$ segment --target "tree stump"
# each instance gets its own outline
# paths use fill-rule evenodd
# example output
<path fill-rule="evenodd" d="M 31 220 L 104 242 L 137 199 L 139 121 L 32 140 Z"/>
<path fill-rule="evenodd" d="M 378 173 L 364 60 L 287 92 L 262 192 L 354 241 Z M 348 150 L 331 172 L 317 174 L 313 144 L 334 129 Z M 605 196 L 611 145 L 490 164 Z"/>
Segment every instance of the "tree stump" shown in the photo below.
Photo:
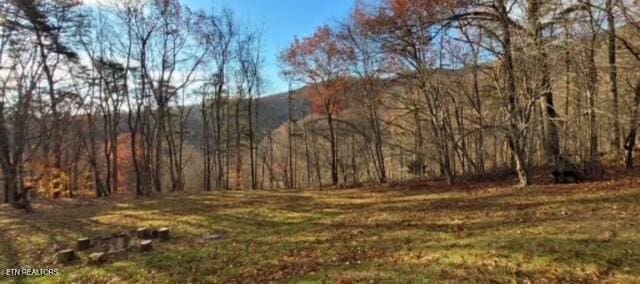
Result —
<path fill-rule="evenodd" d="M 91 243 L 89 238 L 81 238 L 77 240 L 77 250 L 79 251 L 83 251 L 88 249 L 91 247 Z"/>
<path fill-rule="evenodd" d="M 149 238 L 149 230 L 146 228 L 138 228 L 136 232 L 138 238 L 141 239 L 145 239 Z"/>
<path fill-rule="evenodd" d="M 153 240 L 144 240 L 140 242 L 140 250 L 143 252 L 149 251 L 153 250 L 152 241 Z"/>
<path fill-rule="evenodd" d="M 161 228 L 158 230 L 158 234 L 161 241 L 168 241 L 170 237 L 170 233 L 168 228 Z"/>
<path fill-rule="evenodd" d="M 64 249 L 66 250 L 61 250 L 57 252 L 57 259 L 58 263 L 64 264 L 68 264 L 69 263 L 75 259 L 75 251 L 72 249 Z"/>
<path fill-rule="evenodd" d="M 102 252 L 97 252 L 89 255 L 89 263 L 92 264 L 101 264 L 105 262 L 106 260 L 106 254 Z"/>
<path fill-rule="evenodd" d="M 150 231 L 150 233 L 149 237 L 153 239 L 155 239 L 159 237 L 159 231 L 155 229 L 154 229 Z"/>

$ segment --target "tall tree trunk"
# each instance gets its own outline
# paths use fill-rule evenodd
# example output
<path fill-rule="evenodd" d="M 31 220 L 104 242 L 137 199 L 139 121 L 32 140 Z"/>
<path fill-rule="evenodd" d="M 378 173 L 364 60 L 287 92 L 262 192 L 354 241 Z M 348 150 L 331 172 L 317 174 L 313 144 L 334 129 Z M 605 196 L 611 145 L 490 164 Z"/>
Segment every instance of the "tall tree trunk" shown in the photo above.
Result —
<path fill-rule="evenodd" d="M 598 166 L 599 160 L 599 154 L 598 135 L 596 121 L 597 118 L 596 113 L 596 99 L 598 90 L 597 87 L 598 80 L 597 67 L 595 60 L 598 29 L 597 26 L 597 20 L 593 14 L 591 5 L 591 1 L 588 1 L 588 11 L 591 30 L 591 36 L 589 44 L 587 63 L 587 92 L 589 109 L 588 113 L 589 121 L 589 139 L 590 143 L 589 152 L 589 160 L 591 168 Z"/>
<path fill-rule="evenodd" d="M 130 132 L 130 145 L 131 157 L 133 165 L 135 176 L 135 180 L 136 196 L 140 196 L 144 195 L 142 171 L 139 159 L 139 155 L 137 150 L 138 140 L 137 142 L 138 134 L 139 117 L 140 109 L 138 108 L 135 110 L 136 114 L 135 122 L 133 116 L 133 111 L 130 111 L 128 115 L 128 121 Z"/>
<path fill-rule="evenodd" d="M 570 108 L 571 103 L 570 99 L 572 95 L 571 94 L 571 88 L 572 82 L 571 73 L 571 53 L 572 51 L 570 45 L 571 41 L 570 37 L 570 33 L 569 20 L 565 19 L 563 23 L 564 35 L 563 41 L 564 47 L 564 81 L 565 93 L 564 91 L 565 98 L 564 102 L 565 104 L 564 117 L 571 117 Z M 564 151 L 570 151 L 570 146 L 568 142 L 568 138 L 570 135 L 569 131 L 570 131 L 568 123 L 564 123 L 564 128 Z M 577 117 L 578 123 L 579 125 L 579 117 Z"/>
<path fill-rule="evenodd" d="M 166 119 L 165 115 L 167 111 L 165 105 L 163 91 L 161 91 L 159 104 L 157 112 L 156 131 L 154 139 L 155 143 L 154 149 L 155 153 L 155 159 L 153 159 L 153 179 L 154 187 L 156 192 L 163 192 L 163 183 L 162 179 L 163 175 L 163 168 L 162 157 L 164 156 L 162 152 L 163 148 L 163 142 L 162 142 L 165 138 L 165 127 Z M 164 88 L 161 84 L 158 88 Z"/>
<path fill-rule="evenodd" d="M 499 15 L 499 20 L 502 32 L 503 53 L 502 60 L 503 65 L 502 69 L 504 80 L 504 89 L 507 99 L 507 109 L 509 117 L 509 129 L 507 134 L 509 142 L 510 149 L 515 159 L 517 172 L 520 186 L 528 186 L 530 182 L 529 178 L 528 165 L 526 158 L 525 146 L 526 140 L 521 131 L 520 126 L 524 118 L 518 102 L 517 95 L 515 72 L 514 67 L 512 51 L 511 34 L 509 14 L 505 0 L 501 0 L 498 4 L 497 11 Z"/>
<path fill-rule="evenodd" d="M 370 119 L 370 123 L 373 130 L 374 138 L 374 143 L 375 162 L 377 166 L 378 171 L 379 183 L 386 183 L 387 181 L 386 168 L 383 147 L 384 142 L 383 141 L 382 128 L 380 124 L 380 119 L 378 111 L 378 106 L 375 100 L 371 102 Z"/>
<path fill-rule="evenodd" d="M 331 169 L 331 177 L 332 185 L 334 186 L 338 185 L 339 181 L 338 170 L 338 164 L 337 149 L 336 136 L 333 115 L 330 107 L 327 107 L 327 121 L 329 128 L 330 135 Z"/>
<path fill-rule="evenodd" d="M 247 110 L 248 108 L 249 138 L 250 165 L 251 189 L 254 190 L 257 188 L 257 177 L 255 145 L 255 134 L 254 117 L 253 102 L 253 98 L 250 96 L 248 100 L 248 105 Z"/>
<path fill-rule="evenodd" d="M 528 31 L 534 54 L 532 61 L 539 65 L 541 76 L 541 89 L 543 117 L 543 127 L 545 135 L 544 143 L 544 147 L 547 157 L 555 172 L 564 172 L 569 168 L 573 168 L 571 163 L 562 155 L 560 147 L 560 140 L 557 122 L 558 116 L 555 106 L 553 96 L 550 71 L 548 64 L 548 58 L 546 48 L 542 39 L 541 10 L 545 7 L 542 7 L 544 2 L 539 0 L 529 0 L 527 9 L 528 21 Z"/>
<path fill-rule="evenodd" d="M 485 166 L 484 129 L 484 122 L 483 107 L 480 90 L 479 73 L 480 72 L 479 59 L 480 48 L 478 42 L 482 40 L 482 32 L 480 31 L 477 39 L 472 39 L 466 30 L 462 28 L 461 30 L 463 35 L 468 43 L 471 50 L 472 61 L 471 76 L 471 83 L 472 95 L 471 99 L 473 108 L 477 116 L 476 121 L 477 119 L 478 128 L 475 143 L 475 161 L 477 174 L 481 174 L 484 173 L 486 165 Z"/>
<path fill-rule="evenodd" d="M 93 176 L 96 194 L 97 197 L 101 197 L 109 195 L 106 192 L 104 184 L 102 180 L 100 171 L 98 167 L 96 159 L 92 157 L 90 163 L 93 169 Z"/>
<path fill-rule="evenodd" d="M 625 164 L 627 169 L 634 169 L 634 161 L 633 154 L 635 149 L 637 136 L 638 118 L 639 114 L 640 98 L 640 82 L 635 85 L 635 93 L 632 110 L 632 114 L 629 125 L 630 125 L 630 129 L 624 147 L 626 151 Z"/>
<path fill-rule="evenodd" d="M 274 172 L 274 154 L 273 141 L 271 133 L 268 134 L 269 155 L 269 161 L 268 165 L 269 175 L 269 180 L 270 188 L 274 190 L 274 183 L 275 179 Z"/>
<path fill-rule="evenodd" d="M 201 105 L 201 118 L 203 122 L 202 130 L 203 132 L 203 141 L 202 145 L 203 157 L 203 190 L 206 192 L 211 191 L 212 187 L 211 180 L 211 170 L 212 172 L 211 164 L 212 160 L 211 155 L 211 135 L 209 123 L 210 119 L 208 113 L 208 103 L 206 99 L 206 94 L 203 94 L 203 97 Z"/>
<path fill-rule="evenodd" d="M 231 144 L 232 140 L 231 131 L 232 116 L 231 109 L 231 101 L 230 96 L 228 93 L 226 97 L 225 110 L 225 140 L 224 138 L 225 144 L 225 167 L 224 165 L 225 172 L 225 176 L 223 186 L 225 190 L 230 190 L 230 182 L 231 160 L 231 150 L 232 152 Z"/>
<path fill-rule="evenodd" d="M 475 108 L 478 115 L 478 126 L 479 128 L 476 143 L 476 156 L 477 160 L 476 164 L 478 165 L 477 169 L 479 174 L 484 173 L 485 169 L 485 159 L 484 155 L 485 151 L 484 144 L 484 119 L 481 96 L 480 95 L 480 91 L 478 75 L 479 71 L 478 62 L 478 52 L 474 51 L 474 65 L 472 70 L 473 74 L 473 90 L 475 102 Z"/>
<path fill-rule="evenodd" d="M 415 137 L 414 138 L 414 152 L 415 172 L 419 178 L 423 178 L 425 173 L 424 162 L 424 156 L 423 152 L 424 140 L 422 133 L 422 127 L 419 114 L 419 110 L 416 102 L 414 102 L 413 116 Z M 442 166 L 441 154 L 438 157 L 440 166 Z M 439 153 L 441 149 L 438 146 L 437 150 Z M 436 128 L 432 127 L 434 134 Z M 432 122 L 432 126 L 433 126 L 433 119 Z"/>
<path fill-rule="evenodd" d="M 9 204 L 16 209 L 23 209 L 29 212 L 31 208 L 24 185 L 23 160 L 23 153 L 26 141 L 27 114 L 30 98 L 23 98 L 30 95 L 19 94 L 16 113 L 12 123 L 14 127 L 13 132 L 13 142 L 10 140 L 5 115 L 6 108 L 4 102 L 0 102 L 0 165 L 5 178 L 5 189 Z"/>
<path fill-rule="evenodd" d="M 4 194 L 4 199 L 3 203 L 9 203 L 9 191 L 10 189 L 8 188 L 8 184 L 5 180 L 5 182 L 3 182 Z"/>
<path fill-rule="evenodd" d="M 55 92 L 54 70 L 49 65 L 48 60 L 48 56 L 46 52 L 46 46 L 44 42 L 42 33 L 36 29 L 36 38 L 39 49 L 39 53 L 42 64 L 43 72 L 44 72 L 48 87 L 48 93 L 50 101 L 51 116 L 50 126 L 49 130 L 51 134 L 47 143 L 52 142 L 53 144 L 52 148 L 54 159 L 53 166 L 56 168 L 61 169 L 62 152 L 61 149 L 62 137 L 60 134 L 60 130 L 59 126 L 60 122 L 60 118 L 58 106 L 58 99 Z"/>
<path fill-rule="evenodd" d="M 234 119 L 235 123 L 235 145 L 236 163 L 235 168 L 236 182 L 235 186 L 236 190 L 240 190 L 242 187 L 242 165 L 243 163 L 241 145 L 241 138 L 242 132 L 241 134 L 240 115 L 240 108 L 241 98 L 238 98 L 235 107 Z"/>
<path fill-rule="evenodd" d="M 616 158 L 620 156 L 620 143 L 621 133 L 619 111 L 619 101 L 617 72 L 616 55 L 617 55 L 616 48 L 616 28 L 615 17 L 613 9 L 614 4 L 614 0 L 606 0 L 605 9 L 607 16 L 607 23 L 609 31 L 608 36 L 608 43 L 607 47 L 609 70 L 609 78 L 610 90 L 612 97 L 613 134 L 612 145 L 616 155 Z"/>
<path fill-rule="evenodd" d="M 311 158 L 308 139 L 308 132 L 305 128 L 303 131 L 303 136 L 305 148 L 306 168 L 306 187 L 309 188 L 311 187 Z"/>
<path fill-rule="evenodd" d="M 288 111 L 288 123 L 287 127 L 288 147 L 288 170 L 289 174 L 288 185 L 289 188 L 294 188 L 294 169 L 293 162 L 294 164 L 293 149 L 293 143 L 294 145 L 293 136 L 293 130 L 294 124 L 293 119 L 293 102 L 292 93 L 290 89 L 287 95 Z"/>
<path fill-rule="evenodd" d="M 215 114 L 215 143 L 216 165 L 216 178 L 215 189 L 223 189 L 224 173 L 223 155 L 222 148 L 223 147 L 222 130 L 222 86 L 219 86 L 219 89 L 216 93 L 215 103 L 216 107 Z"/>
<path fill-rule="evenodd" d="M 112 166 L 111 164 L 112 170 L 112 187 L 109 192 L 117 192 L 119 187 L 119 167 L 118 158 L 119 160 L 118 153 L 118 125 L 119 121 L 117 120 L 113 121 L 113 125 L 111 133 L 111 139 L 110 146 L 111 144 Z M 115 111 L 120 111 L 116 109 Z"/>

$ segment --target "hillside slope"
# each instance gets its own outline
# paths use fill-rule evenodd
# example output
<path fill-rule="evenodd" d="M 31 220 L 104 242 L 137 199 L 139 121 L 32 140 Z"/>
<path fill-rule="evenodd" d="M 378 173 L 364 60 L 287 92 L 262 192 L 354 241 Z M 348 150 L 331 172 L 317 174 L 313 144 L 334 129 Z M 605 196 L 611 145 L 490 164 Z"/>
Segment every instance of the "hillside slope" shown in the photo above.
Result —
<path fill-rule="evenodd" d="M 265 135 L 276 129 L 288 120 L 288 94 L 282 93 L 262 97 L 258 99 L 257 104 L 256 134 L 259 141 Z M 201 109 L 200 105 L 194 105 L 190 116 L 187 122 L 187 126 L 194 135 L 189 141 L 191 143 L 200 144 L 202 140 L 202 122 Z M 295 117 L 303 117 L 309 114 L 309 102 L 303 98 L 297 98 L 292 101 Z M 126 132 L 128 128 L 123 124 L 122 132 Z"/>

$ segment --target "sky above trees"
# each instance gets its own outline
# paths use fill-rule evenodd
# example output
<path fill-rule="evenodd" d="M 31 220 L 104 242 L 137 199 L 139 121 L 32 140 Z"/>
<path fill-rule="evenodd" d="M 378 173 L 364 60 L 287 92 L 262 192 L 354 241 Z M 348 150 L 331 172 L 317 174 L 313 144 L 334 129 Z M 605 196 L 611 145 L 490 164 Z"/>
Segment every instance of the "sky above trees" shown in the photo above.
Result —
<path fill-rule="evenodd" d="M 289 0 L 271 0 L 267 1 L 259 0 L 185 0 L 184 3 L 193 8 L 200 8 L 205 9 L 227 7 L 231 9 L 242 19 L 263 30 L 263 51 L 265 55 L 265 63 L 264 74 L 269 83 L 265 93 L 269 94 L 282 92 L 287 90 L 287 83 L 279 75 L 280 70 L 277 59 L 279 52 L 289 46 L 295 36 L 302 37 L 312 33 L 320 25 L 337 21 L 346 14 L 354 6 L 354 1 L 348 0 L 333 0 L 311 1 Z"/>

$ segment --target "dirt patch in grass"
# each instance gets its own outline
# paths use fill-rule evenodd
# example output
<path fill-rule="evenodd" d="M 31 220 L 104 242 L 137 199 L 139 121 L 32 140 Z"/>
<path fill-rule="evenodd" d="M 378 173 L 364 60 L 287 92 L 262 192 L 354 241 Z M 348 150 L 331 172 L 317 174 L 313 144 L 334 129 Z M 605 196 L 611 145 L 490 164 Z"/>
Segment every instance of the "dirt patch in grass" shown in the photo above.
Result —
<path fill-rule="evenodd" d="M 558 186 L 539 186 L 526 189 L 517 189 L 502 185 L 485 184 L 475 191 L 471 183 L 448 189 L 434 182 L 383 187 L 325 191 L 263 192 L 220 192 L 190 195 L 167 195 L 132 201 L 113 198 L 97 200 L 42 202 L 35 204 L 35 213 L 27 214 L 0 206 L 0 267 L 57 267 L 62 273 L 57 277 L 19 279 L 24 281 L 65 282 L 71 281 L 100 283 L 113 282 L 253 282 L 286 281 L 343 282 L 390 281 L 394 282 L 451 281 L 506 282 L 511 281 L 640 282 L 640 182 L 634 178 L 621 178 L 614 181 Z M 153 252 L 128 254 L 100 266 L 87 265 L 85 256 L 68 267 L 55 264 L 55 250 L 73 245 L 76 238 L 130 230 L 142 227 L 171 227 L 173 240 L 156 244 Z M 220 233 L 224 238 L 208 242 L 199 242 L 203 236 Z"/>

